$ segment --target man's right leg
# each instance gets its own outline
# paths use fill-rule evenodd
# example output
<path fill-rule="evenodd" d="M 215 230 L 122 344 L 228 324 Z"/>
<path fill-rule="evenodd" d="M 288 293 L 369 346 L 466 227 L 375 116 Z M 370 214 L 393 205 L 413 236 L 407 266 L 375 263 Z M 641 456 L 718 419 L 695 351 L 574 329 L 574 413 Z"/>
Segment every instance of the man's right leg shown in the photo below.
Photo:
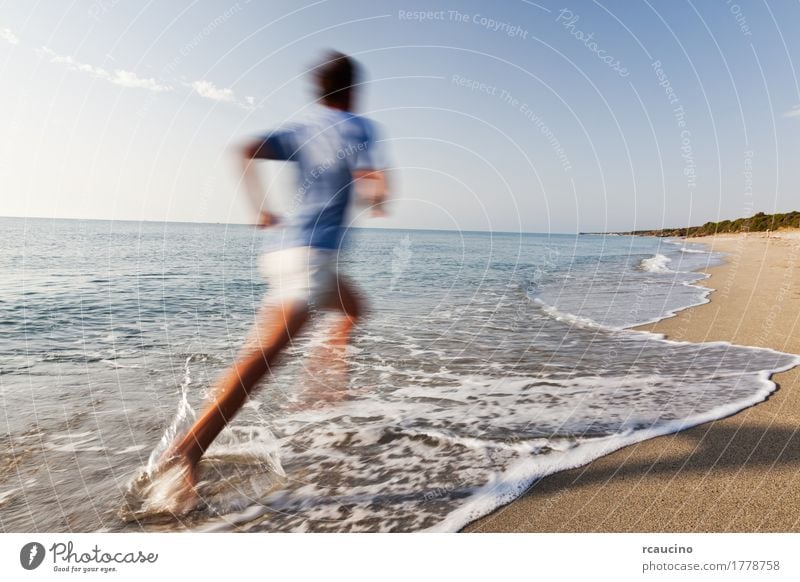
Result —
<path fill-rule="evenodd" d="M 305 301 L 287 301 L 280 305 L 268 308 L 260 317 L 260 321 L 254 335 L 256 341 L 219 381 L 213 392 L 211 402 L 182 440 L 165 454 L 167 461 L 175 457 L 180 461 L 188 462 L 190 469 L 194 467 L 216 437 L 239 410 L 251 391 L 268 370 L 280 352 L 302 328 L 308 319 L 308 307 Z"/>

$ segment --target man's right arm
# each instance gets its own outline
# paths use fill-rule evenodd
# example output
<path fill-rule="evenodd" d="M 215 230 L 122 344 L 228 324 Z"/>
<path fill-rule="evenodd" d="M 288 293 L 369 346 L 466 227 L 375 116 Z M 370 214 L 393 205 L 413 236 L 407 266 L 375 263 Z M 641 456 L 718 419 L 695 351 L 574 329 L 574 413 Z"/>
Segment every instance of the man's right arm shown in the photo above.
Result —
<path fill-rule="evenodd" d="M 240 159 L 242 174 L 245 190 L 258 215 L 256 225 L 262 229 L 279 223 L 278 217 L 267 210 L 262 209 L 265 195 L 265 191 L 260 177 L 253 161 L 257 159 L 275 159 L 274 155 L 267 139 L 255 139 L 244 144 L 240 149 Z"/>
<path fill-rule="evenodd" d="M 276 159 L 270 147 L 268 139 L 255 139 L 245 143 L 240 150 L 242 160 L 247 160 L 247 161 L 255 159 Z"/>

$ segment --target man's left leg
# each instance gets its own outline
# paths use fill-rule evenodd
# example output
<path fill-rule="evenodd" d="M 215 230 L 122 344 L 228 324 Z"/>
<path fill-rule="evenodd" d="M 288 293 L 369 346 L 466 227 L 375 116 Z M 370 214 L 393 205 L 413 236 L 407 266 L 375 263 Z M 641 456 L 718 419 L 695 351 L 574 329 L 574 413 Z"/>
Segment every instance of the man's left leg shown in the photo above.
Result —
<path fill-rule="evenodd" d="M 331 309 L 334 309 L 340 312 L 340 319 L 331 332 L 331 341 L 333 345 L 345 348 L 350 339 L 351 335 L 353 329 L 363 315 L 364 310 L 363 305 L 363 301 L 353 284 L 343 276 L 337 275 L 337 292 L 334 298 L 325 306 Z"/>
<path fill-rule="evenodd" d="M 331 284 L 330 292 L 317 304 L 320 309 L 337 311 L 337 318 L 329 334 L 327 344 L 313 349 L 305 364 L 305 378 L 302 383 L 305 387 L 300 400 L 293 408 L 299 410 L 329 405 L 346 399 L 349 395 L 349 375 L 346 357 L 346 350 L 354 328 L 363 315 L 363 301 L 352 283 L 337 274 Z"/>

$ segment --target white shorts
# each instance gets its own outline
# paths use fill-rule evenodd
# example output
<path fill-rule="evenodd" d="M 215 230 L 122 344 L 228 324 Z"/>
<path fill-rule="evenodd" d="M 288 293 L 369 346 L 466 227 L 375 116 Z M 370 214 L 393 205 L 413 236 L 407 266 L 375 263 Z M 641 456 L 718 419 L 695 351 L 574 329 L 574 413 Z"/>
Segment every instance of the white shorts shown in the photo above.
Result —
<path fill-rule="evenodd" d="M 338 298 L 338 276 L 337 267 L 338 251 L 311 247 L 294 247 L 266 253 L 259 257 L 259 270 L 268 282 L 268 290 L 265 298 L 265 302 L 302 301 L 310 307 L 323 307 L 335 305 Z"/>

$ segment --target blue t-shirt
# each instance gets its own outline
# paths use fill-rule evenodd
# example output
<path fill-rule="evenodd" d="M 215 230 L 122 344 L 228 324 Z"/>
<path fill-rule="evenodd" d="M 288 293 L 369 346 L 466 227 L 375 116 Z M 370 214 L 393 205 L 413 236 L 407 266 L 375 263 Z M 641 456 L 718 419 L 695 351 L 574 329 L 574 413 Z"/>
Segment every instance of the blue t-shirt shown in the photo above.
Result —
<path fill-rule="evenodd" d="M 264 157 L 271 159 L 297 162 L 299 182 L 295 207 L 286 225 L 282 247 L 308 246 L 334 250 L 340 247 L 344 228 L 345 213 L 350 199 L 354 170 L 384 169 L 385 165 L 376 145 L 374 125 L 369 120 L 351 113 L 316 104 L 304 120 L 269 133 L 263 137 Z"/>

